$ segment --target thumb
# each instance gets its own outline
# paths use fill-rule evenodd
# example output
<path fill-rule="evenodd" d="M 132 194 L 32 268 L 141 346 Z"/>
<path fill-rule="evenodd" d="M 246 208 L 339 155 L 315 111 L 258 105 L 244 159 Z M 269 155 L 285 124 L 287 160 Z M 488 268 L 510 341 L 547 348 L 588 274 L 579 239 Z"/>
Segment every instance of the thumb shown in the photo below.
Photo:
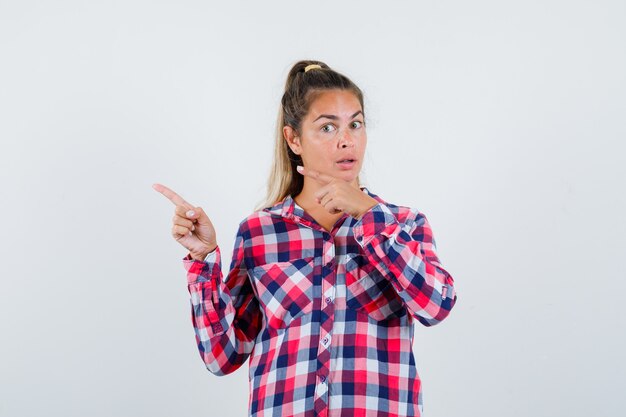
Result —
<path fill-rule="evenodd" d="M 194 207 L 186 212 L 188 218 L 195 222 L 197 221 L 200 224 L 207 224 L 210 222 L 209 221 L 208 217 L 204 211 L 201 207 Z"/>

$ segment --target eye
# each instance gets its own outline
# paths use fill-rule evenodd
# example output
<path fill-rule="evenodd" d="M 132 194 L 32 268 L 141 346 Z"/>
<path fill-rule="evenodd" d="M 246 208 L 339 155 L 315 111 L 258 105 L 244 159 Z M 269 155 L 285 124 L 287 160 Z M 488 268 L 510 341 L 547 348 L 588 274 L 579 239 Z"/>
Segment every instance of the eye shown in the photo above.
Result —
<path fill-rule="evenodd" d="M 322 127 L 322 131 L 326 132 L 330 132 L 330 131 L 334 130 L 334 126 L 331 124 L 327 124 L 323 126 Z M 331 130 L 327 129 L 325 129 L 329 127 L 332 128 Z"/>
<path fill-rule="evenodd" d="M 351 124 L 353 128 L 356 128 L 354 129 L 361 127 L 363 124 L 363 122 L 359 121 L 353 121 Z"/>

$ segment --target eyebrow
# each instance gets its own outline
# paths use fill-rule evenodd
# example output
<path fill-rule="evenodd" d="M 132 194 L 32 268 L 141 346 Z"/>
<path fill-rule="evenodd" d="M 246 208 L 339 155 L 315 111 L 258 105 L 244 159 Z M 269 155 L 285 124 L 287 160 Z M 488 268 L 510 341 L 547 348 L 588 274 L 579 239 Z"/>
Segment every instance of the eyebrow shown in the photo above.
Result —
<path fill-rule="evenodd" d="M 321 118 L 326 118 L 334 120 L 336 120 L 340 118 L 334 115 L 327 115 L 323 114 L 319 116 L 312 122 L 314 122 L 320 119 Z M 350 117 L 351 119 L 355 117 L 360 113 L 362 114 L 364 113 L 360 110 L 356 112 Z"/>

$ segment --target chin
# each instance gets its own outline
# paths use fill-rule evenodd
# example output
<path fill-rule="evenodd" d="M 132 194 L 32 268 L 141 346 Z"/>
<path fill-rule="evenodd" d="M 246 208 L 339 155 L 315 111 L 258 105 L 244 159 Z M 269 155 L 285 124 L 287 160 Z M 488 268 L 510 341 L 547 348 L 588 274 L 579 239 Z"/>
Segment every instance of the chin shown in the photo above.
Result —
<path fill-rule="evenodd" d="M 339 176 L 339 177 L 347 182 L 351 183 L 356 182 L 356 181 L 358 174 L 347 173 L 343 173 L 345 174 Z"/>

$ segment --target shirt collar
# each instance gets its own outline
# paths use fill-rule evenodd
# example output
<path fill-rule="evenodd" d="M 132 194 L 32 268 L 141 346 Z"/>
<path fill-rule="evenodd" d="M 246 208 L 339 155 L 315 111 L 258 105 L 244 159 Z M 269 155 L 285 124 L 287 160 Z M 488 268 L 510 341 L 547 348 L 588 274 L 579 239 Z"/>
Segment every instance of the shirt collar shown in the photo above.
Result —
<path fill-rule="evenodd" d="M 265 211 L 305 224 L 311 227 L 316 227 L 313 225 L 317 224 L 312 217 L 307 214 L 294 200 L 291 195 L 287 195 L 284 199 L 273 206 L 265 209 Z M 360 186 L 361 190 L 380 203 L 386 204 L 386 202 L 364 186 Z M 348 216 L 345 212 L 344 217 Z"/>

